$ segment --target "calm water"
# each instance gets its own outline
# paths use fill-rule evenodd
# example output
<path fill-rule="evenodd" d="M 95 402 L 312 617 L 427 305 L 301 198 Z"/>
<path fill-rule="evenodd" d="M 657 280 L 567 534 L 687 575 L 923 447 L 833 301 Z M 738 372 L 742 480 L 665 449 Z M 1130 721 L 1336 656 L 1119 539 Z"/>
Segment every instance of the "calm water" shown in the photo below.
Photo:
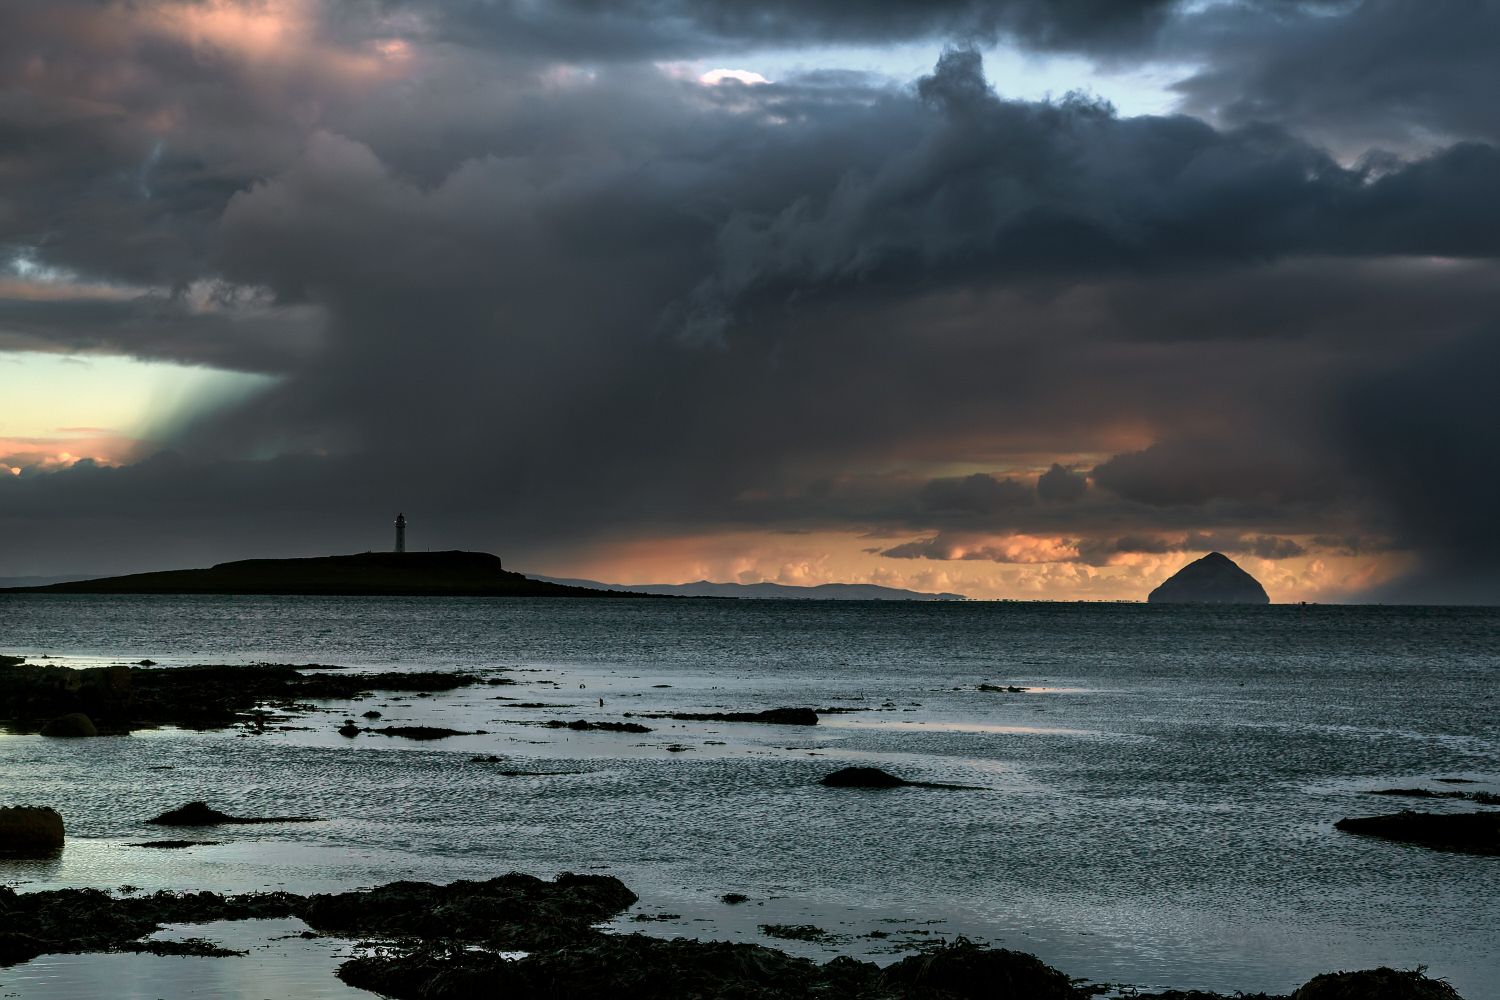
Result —
<path fill-rule="evenodd" d="M 885 961 L 891 942 L 959 932 L 1035 953 L 1074 976 L 1133 985 L 1284 991 L 1327 969 L 1424 963 L 1472 1000 L 1500 999 L 1500 860 L 1432 852 L 1339 834 L 1330 825 L 1341 816 L 1392 811 L 1411 801 L 1368 796 L 1366 790 L 1463 776 L 1499 793 L 1500 610 L 1294 607 L 1212 609 L 1109 605 L 0 596 L 0 651 L 58 657 L 61 663 L 314 661 L 359 667 L 506 669 L 517 685 L 335 705 L 295 723 L 312 729 L 260 735 L 158 731 L 87 742 L 0 736 L 0 800 L 53 803 L 65 813 L 71 841 L 59 862 L 0 864 L 0 880 L 19 886 L 341 889 L 410 877 L 438 880 L 523 871 L 598 870 L 618 874 L 643 897 L 637 912 L 679 915 L 628 929 L 765 942 L 758 923 L 810 921 L 843 936 L 833 947 L 791 946 L 805 954 L 857 953 Z M 283 994 L 353 996 L 333 979 L 331 946 L 269 943 L 243 960 L 55 956 L 0 973 L 0 993 L 61 997 L 130 974 L 154 997 L 162 981 L 193 981 L 201 996 L 262 996 L 279 975 Z M 806 728 L 654 722 L 651 735 L 559 732 L 535 725 L 550 718 L 618 719 L 626 712 L 765 708 L 781 705 L 870 707 Z M 215 846 L 163 852 L 130 846 L 154 835 L 142 819 L 196 797 L 235 813 L 322 815 L 324 824 L 226 830 Z M 415 720 L 490 732 L 433 744 L 333 733 L 343 718 L 376 707 L 390 724 Z M 876 764 L 911 778 L 980 786 L 983 790 L 836 791 L 815 784 L 822 774 L 848 763 Z M 979 683 L 1028 686 L 1023 695 L 978 692 Z M 525 710 L 496 697 L 569 706 Z M 753 898 L 738 908 L 717 901 L 731 890 Z M 506 778 L 501 769 L 569 773 Z M 472 763 L 475 753 L 503 755 L 504 764 Z"/>

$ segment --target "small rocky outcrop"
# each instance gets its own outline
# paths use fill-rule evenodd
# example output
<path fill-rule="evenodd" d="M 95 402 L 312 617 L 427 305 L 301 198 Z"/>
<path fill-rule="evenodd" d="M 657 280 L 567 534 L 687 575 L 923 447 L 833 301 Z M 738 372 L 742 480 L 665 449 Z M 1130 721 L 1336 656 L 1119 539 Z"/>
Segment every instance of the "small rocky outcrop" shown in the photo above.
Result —
<path fill-rule="evenodd" d="M 98 737 L 98 731 L 92 720 L 83 713 L 75 712 L 63 715 L 51 720 L 40 729 L 40 735 L 45 737 L 66 738 Z"/>
<path fill-rule="evenodd" d="M 1465 813 L 1439 814 L 1404 811 L 1398 813 L 1369 817 L 1344 818 L 1335 823 L 1335 828 L 1345 832 L 1370 836 L 1437 849 L 1488 855 L 1500 855 L 1500 811 L 1484 811 Z"/>
<path fill-rule="evenodd" d="M 819 782 L 828 787 L 851 788 L 888 788 L 908 786 L 910 782 L 881 769 L 870 767 L 849 767 L 838 770 L 823 777 Z"/>
<path fill-rule="evenodd" d="M 317 817 L 297 816 L 273 817 L 239 817 L 224 813 L 200 801 L 194 801 L 144 821 L 152 825 L 197 827 L 223 825 L 252 825 L 257 824 L 318 822 Z"/>
<path fill-rule="evenodd" d="M 65 841 L 65 832 L 62 817 L 56 810 L 49 807 L 15 806 L 0 808 L 0 854 L 29 857 L 44 856 L 61 849 Z"/>
<path fill-rule="evenodd" d="M 1148 603 L 1254 604 L 1260 605 L 1269 604 L 1269 597 L 1259 582 L 1230 559 L 1219 552 L 1213 552 L 1184 567 L 1148 594 Z"/>

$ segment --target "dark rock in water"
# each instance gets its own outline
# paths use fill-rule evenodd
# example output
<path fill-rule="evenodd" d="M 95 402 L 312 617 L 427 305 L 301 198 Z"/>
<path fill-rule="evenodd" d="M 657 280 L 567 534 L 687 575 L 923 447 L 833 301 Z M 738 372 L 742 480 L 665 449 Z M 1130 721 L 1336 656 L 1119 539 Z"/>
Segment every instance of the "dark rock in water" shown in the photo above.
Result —
<path fill-rule="evenodd" d="M 442 727 L 422 726 L 388 726 L 379 728 L 368 728 L 363 731 L 387 736 L 400 737 L 420 741 L 428 741 L 442 739 L 457 736 L 476 735 L 476 733 L 465 731 L 460 731 Z"/>
<path fill-rule="evenodd" d="M 341 725 L 337 731 L 341 736 L 348 738 L 357 737 L 361 732 L 366 731 L 351 721 Z"/>
<path fill-rule="evenodd" d="M 90 718 L 82 713 L 75 712 L 63 715 L 53 719 L 41 728 L 40 733 L 44 737 L 67 738 L 75 738 L 94 737 L 98 735 L 98 730 Z"/>
<path fill-rule="evenodd" d="M 362 717 L 372 720 L 382 718 L 382 713 L 375 710 L 365 711 Z"/>
<path fill-rule="evenodd" d="M 748 901 L 749 896 L 739 893 L 726 893 L 721 898 L 722 902 L 729 905 L 737 905 Z"/>
<path fill-rule="evenodd" d="M 700 721 L 733 722 L 809 726 L 818 724 L 818 714 L 811 708 L 776 708 L 757 712 L 705 713 L 650 713 L 645 717 L 662 718 L 680 721 Z"/>
<path fill-rule="evenodd" d="M 841 769 L 825 776 L 820 780 L 821 784 L 831 787 L 854 788 L 889 788 L 906 786 L 911 783 L 879 768 L 865 767 L 850 767 Z"/>
<path fill-rule="evenodd" d="M 820 783 L 829 787 L 879 789 L 902 787 L 976 791 L 987 790 L 981 787 L 944 783 L 906 780 L 878 768 L 864 767 L 849 767 L 833 772 L 820 779 Z"/>
<path fill-rule="evenodd" d="M 271 817 L 236 817 L 209 807 L 205 802 L 194 801 L 145 821 L 149 824 L 171 826 L 247 825 L 292 822 L 318 822 L 318 818 L 303 816 Z"/>
<path fill-rule="evenodd" d="M 1184 567 L 1149 594 L 1147 603 L 1263 604 L 1269 604 L 1269 598 L 1261 584 L 1222 553 L 1214 552 Z"/>
<path fill-rule="evenodd" d="M 157 840 L 137 843 L 132 846 L 144 848 L 163 849 L 183 849 L 196 846 L 209 846 L 221 843 L 216 841 L 170 840 Z"/>
<path fill-rule="evenodd" d="M 0 808 L 0 853 L 27 857 L 46 856 L 64 847 L 65 834 L 62 816 L 50 807 L 17 806 Z"/>
<path fill-rule="evenodd" d="M 545 724 L 550 728 L 565 728 L 575 731 L 599 731 L 633 733 L 650 733 L 652 729 L 643 725 L 632 723 L 601 722 L 595 723 L 580 719 L 569 722 L 558 720 L 551 720 Z"/>
<path fill-rule="evenodd" d="M 928 995 L 949 996 L 966 1000 L 1075 1000 L 1079 995 L 1067 975 L 1046 965 L 1033 955 L 1002 949 L 988 949 L 961 939 L 948 947 L 926 954 L 908 957 L 886 969 L 883 977 L 888 981 Z"/>
<path fill-rule="evenodd" d="M 1322 974 L 1307 982 L 1293 994 L 1292 1000 L 1461 1000 L 1459 994 L 1446 982 L 1428 978 L 1419 971 L 1393 969 L 1382 967 L 1372 970 Z"/>
<path fill-rule="evenodd" d="M 1490 811 L 1450 814 L 1437 814 L 1403 811 L 1395 814 L 1340 819 L 1334 826 L 1339 830 L 1438 849 L 1490 855 L 1500 855 L 1500 812 Z"/>
<path fill-rule="evenodd" d="M 144 667 L 148 667 L 157 666 L 156 662 L 148 658 L 137 662 L 137 665 Z"/>
<path fill-rule="evenodd" d="M 982 692 L 1003 693 L 1023 693 L 1029 690 L 1028 688 L 1011 685 L 1006 686 L 985 684 L 978 684 L 978 690 Z"/>

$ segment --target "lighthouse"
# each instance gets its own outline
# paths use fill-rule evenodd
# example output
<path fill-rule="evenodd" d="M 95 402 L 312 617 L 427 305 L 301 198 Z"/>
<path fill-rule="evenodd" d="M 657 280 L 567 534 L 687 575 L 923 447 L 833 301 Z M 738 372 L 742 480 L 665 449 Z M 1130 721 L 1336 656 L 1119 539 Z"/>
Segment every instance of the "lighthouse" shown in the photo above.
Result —
<path fill-rule="evenodd" d="M 406 526 L 406 520 L 403 513 L 398 513 L 395 523 L 395 545 L 394 552 L 403 554 L 406 550 L 405 538 Z"/>

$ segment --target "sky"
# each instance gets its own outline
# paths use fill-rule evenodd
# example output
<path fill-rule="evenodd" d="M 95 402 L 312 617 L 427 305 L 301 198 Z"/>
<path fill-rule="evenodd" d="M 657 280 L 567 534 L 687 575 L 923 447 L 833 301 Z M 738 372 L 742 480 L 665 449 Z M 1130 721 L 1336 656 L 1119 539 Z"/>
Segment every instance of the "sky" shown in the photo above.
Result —
<path fill-rule="evenodd" d="M 1500 4 L 1477 0 L 395 0 L 8 0 L 0 6 L 0 576 L 102 574 L 388 547 L 395 513 L 407 514 L 411 548 L 492 550 L 518 571 L 620 582 L 861 582 L 1008 599 L 1137 600 L 1185 563 L 1217 549 L 1257 576 L 1275 600 L 1500 604 L 1500 428 L 1495 405 L 1500 326 Z"/>

